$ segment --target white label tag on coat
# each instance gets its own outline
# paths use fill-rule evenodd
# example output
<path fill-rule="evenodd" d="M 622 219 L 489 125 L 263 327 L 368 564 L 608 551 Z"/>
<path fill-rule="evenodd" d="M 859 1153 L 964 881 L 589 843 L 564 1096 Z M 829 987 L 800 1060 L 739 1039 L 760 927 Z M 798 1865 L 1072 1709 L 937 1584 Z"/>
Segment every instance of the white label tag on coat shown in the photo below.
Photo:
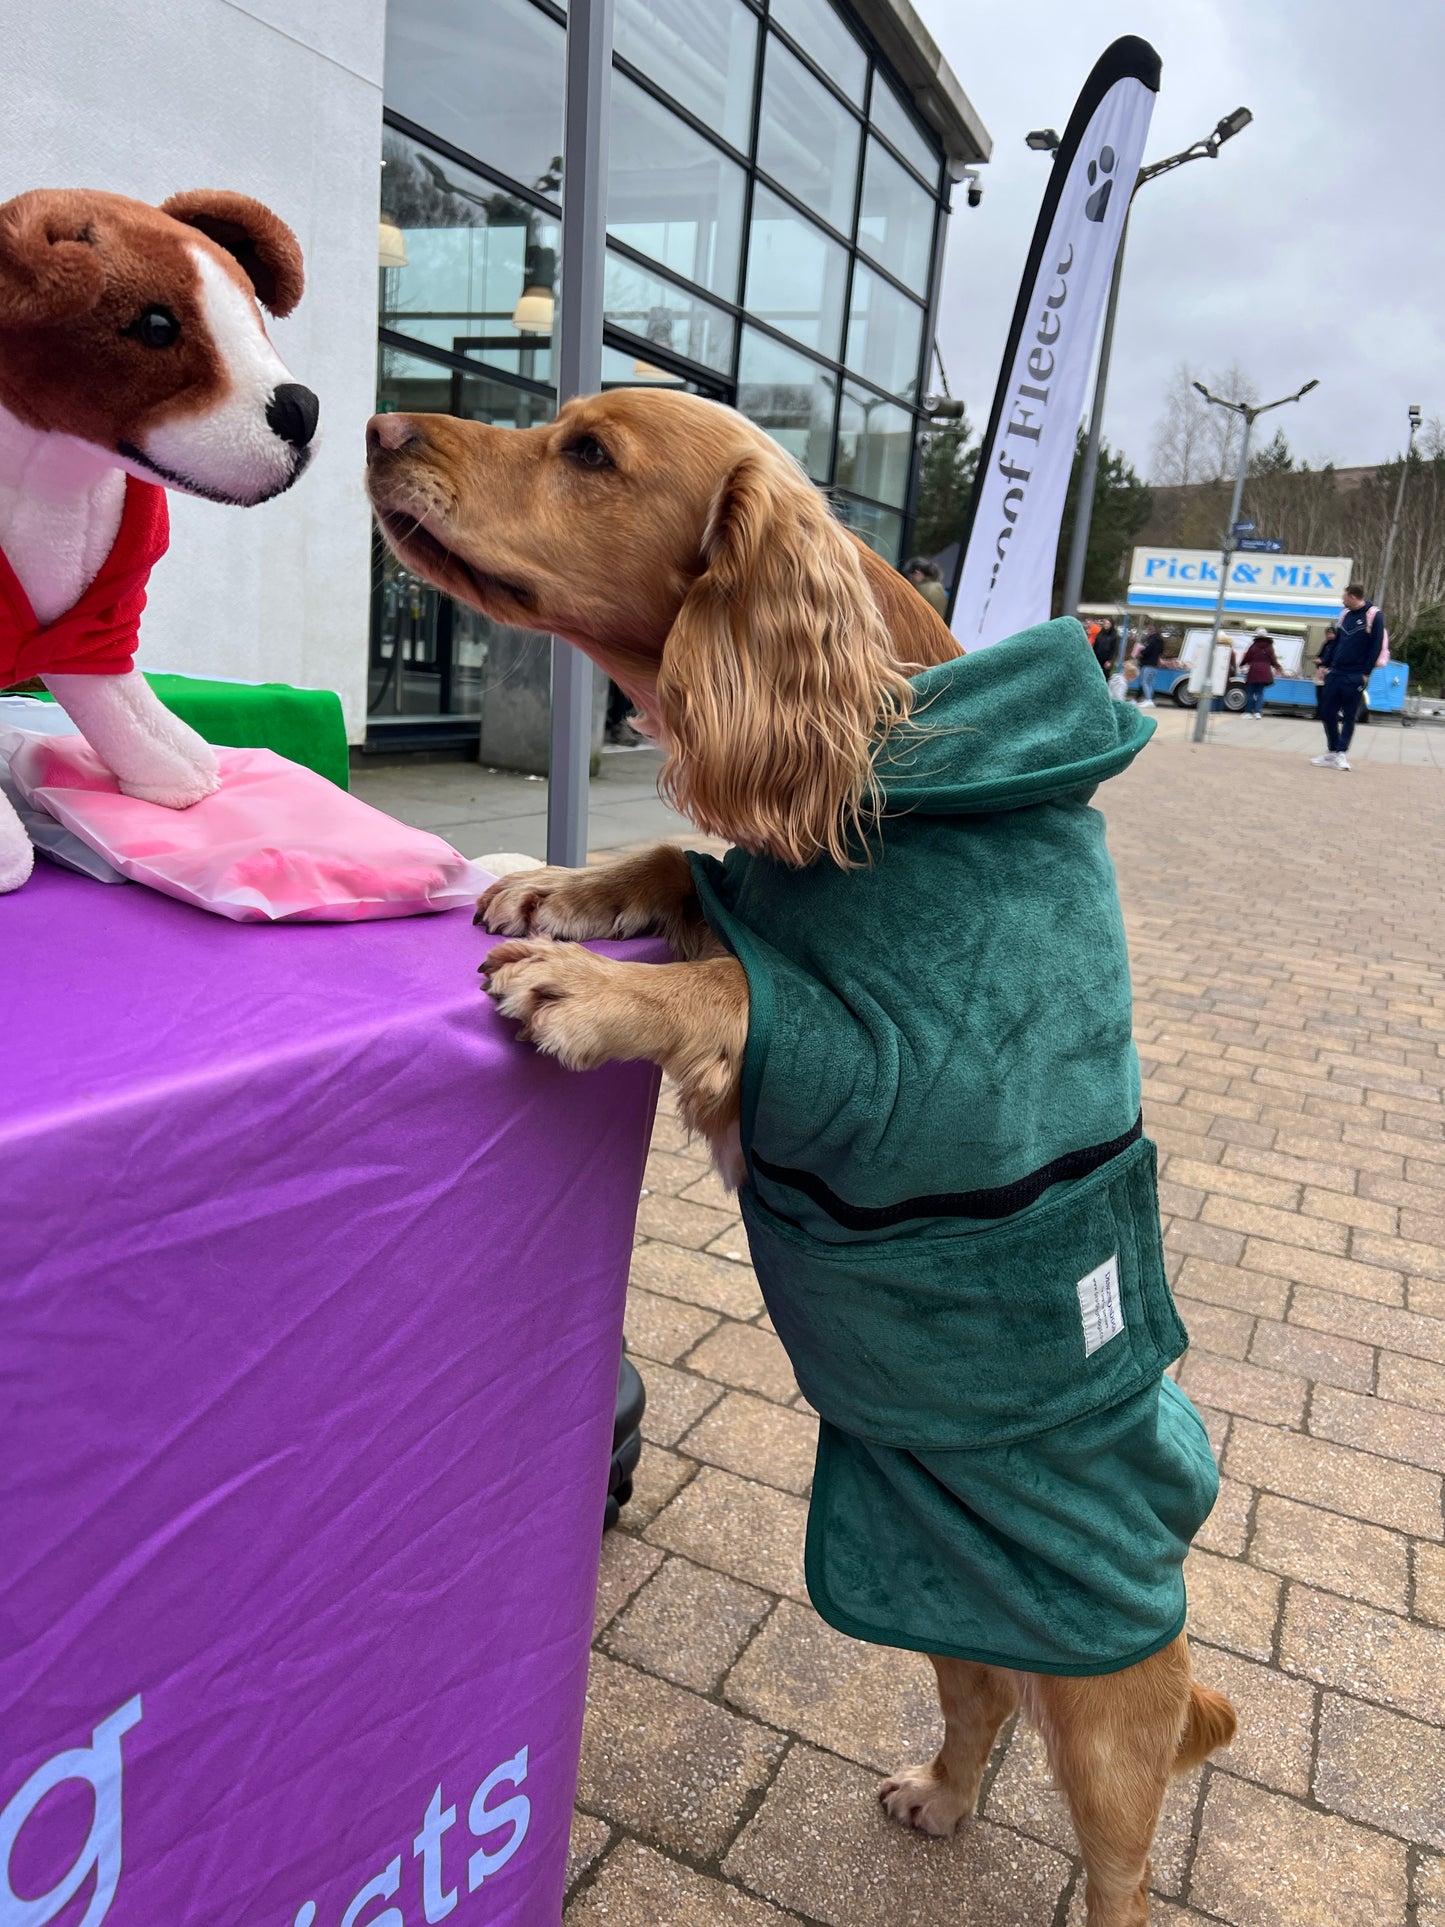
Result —
<path fill-rule="evenodd" d="M 1125 1329 L 1119 1287 L 1118 1258 L 1117 1252 L 1078 1283 L 1077 1291 L 1083 1328 L 1086 1357 L 1090 1356 Z"/>

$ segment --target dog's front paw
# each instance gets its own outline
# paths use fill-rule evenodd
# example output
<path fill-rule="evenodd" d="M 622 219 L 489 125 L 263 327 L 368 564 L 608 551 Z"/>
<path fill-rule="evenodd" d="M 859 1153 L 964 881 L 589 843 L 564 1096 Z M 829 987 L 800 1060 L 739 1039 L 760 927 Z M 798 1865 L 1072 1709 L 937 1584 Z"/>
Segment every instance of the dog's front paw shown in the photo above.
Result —
<path fill-rule="evenodd" d="M 496 946 L 479 967 L 487 991 L 503 1015 L 521 1025 L 520 1037 L 574 1070 L 595 1068 L 613 1055 L 605 1036 L 599 1002 L 605 998 L 608 961 L 582 948 L 545 939 L 512 941 Z"/>
<path fill-rule="evenodd" d="M 649 913 L 645 905 L 634 903 L 605 867 L 590 871 L 551 866 L 504 877 L 480 896 L 474 921 L 495 934 L 510 936 L 538 935 L 573 941 L 632 936 L 649 927 Z"/>
<path fill-rule="evenodd" d="M 950 1837 L 971 1809 L 959 1790 L 941 1776 L 934 1765 L 906 1767 L 879 1787 L 878 1799 L 888 1817 L 905 1826 L 935 1837 Z"/>
<path fill-rule="evenodd" d="M 546 893 L 546 879 L 568 873 L 544 867 L 514 873 L 502 877 L 479 896 L 473 922 L 494 934 L 517 937 L 533 934 L 533 917 Z"/>

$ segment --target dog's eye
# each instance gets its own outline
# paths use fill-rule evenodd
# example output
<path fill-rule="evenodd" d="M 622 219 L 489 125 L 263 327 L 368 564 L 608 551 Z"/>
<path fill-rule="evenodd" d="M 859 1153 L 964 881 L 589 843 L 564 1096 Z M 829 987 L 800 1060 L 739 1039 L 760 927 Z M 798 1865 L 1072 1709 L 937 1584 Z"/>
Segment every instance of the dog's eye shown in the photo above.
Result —
<path fill-rule="evenodd" d="M 181 330 L 180 323 L 172 312 L 163 306 L 152 306 L 145 310 L 121 332 L 151 349 L 166 349 L 173 345 L 179 337 Z"/>
<path fill-rule="evenodd" d="M 612 459 L 603 443 L 593 435 L 581 435 L 568 445 L 565 452 L 569 459 L 586 468 L 597 470 L 614 467 Z"/>

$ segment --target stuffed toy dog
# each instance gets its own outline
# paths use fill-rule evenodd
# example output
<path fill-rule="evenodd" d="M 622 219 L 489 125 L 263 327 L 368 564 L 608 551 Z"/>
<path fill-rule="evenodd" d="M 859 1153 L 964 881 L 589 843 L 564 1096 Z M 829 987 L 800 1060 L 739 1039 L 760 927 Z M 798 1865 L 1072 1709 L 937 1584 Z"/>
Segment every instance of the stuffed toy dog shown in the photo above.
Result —
<path fill-rule="evenodd" d="M 173 196 L 159 208 L 109 193 L 42 189 L 0 204 L 0 688 L 39 676 L 129 794 L 182 810 L 217 788 L 217 761 L 208 744 L 162 705 L 132 665 L 149 572 L 168 544 L 167 488 L 242 507 L 261 503 L 288 488 L 307 467 L 319 409 L 313 392 L 293 381 L 268 340 L 258 305 L 282 317 L 301 299 L 304 267 L 296 237 L 269 209 L 238 193 L 204 190 Z M 32 848 L 9 802 L 0 794 L 0 893 L 15 890 L 31 872 Z"/>

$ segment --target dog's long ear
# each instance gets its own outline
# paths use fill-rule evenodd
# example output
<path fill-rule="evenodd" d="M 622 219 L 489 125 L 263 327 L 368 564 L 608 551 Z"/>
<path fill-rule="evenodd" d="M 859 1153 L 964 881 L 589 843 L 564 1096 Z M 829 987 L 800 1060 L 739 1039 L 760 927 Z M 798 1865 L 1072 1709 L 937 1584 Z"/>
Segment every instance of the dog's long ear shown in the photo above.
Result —
<path fill-rule="evenodd" d="M 0 206 L 0 327 L 50 326 L 93 308 L 105 286 L 106 273 L 85 223 L 79 195 L 41 190 L 22 194 Z"/>
<path fill-rule="evenodd" d="M 288 315 L 300 301 L 304 287 L 304 270 L 300 246 L 292 230 L 268 208 L 248 196 L 224 190 L 196 190 L 172 196 L 162 204 L 162 212 L 200 232 L 232 255 L 248 276 L 260 304 L 277 317 Z"/>
<path fill-rule="evenodd" d="M 656 691 L 662 739 L 669 756 L 660 781 L 663 793 L 699 827 L 799 867 L 825 855 L 842 865 L 858 860 L 868 812 L 873 754 L 879 732 L 907 711 L 911 690 L 897 666 L 855 546 L 832 516 L 819 492 L 782 456 L 759 452 L 742 456 L 717 492 L 703 542 L 703 568 L 683 604 L 665 644 Z"/>

